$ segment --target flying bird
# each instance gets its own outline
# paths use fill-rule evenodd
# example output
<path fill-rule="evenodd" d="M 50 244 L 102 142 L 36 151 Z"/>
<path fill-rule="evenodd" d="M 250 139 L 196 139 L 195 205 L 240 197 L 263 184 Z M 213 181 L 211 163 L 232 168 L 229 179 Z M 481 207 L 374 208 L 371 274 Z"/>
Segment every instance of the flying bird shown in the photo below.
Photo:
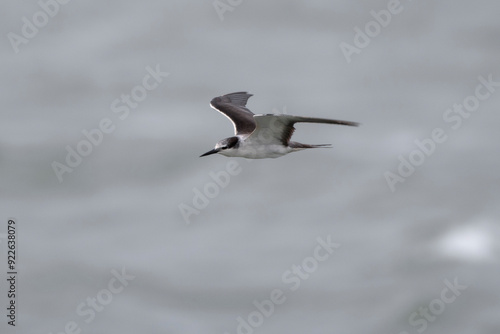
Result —
<path fill-rule="evenodd" d="M 353 126 L 359 126 L 356 122 L 319 118 L 303 117 L 284 114 L 253 114 L 246 106 L 248 99 L 253 95 L 246 92 L 236 92 L 213 98 L 209 106 L 218 111 L 228 118 L 233 123 L 235 135 L 221 140 L 215 146 L 215 148 L 201 155 L 200 157 L 218 153 L 228 157 L 241 157 L 253 159 L 272 158 L 276 158 L 294 152 L 310 148 L 330 147 L 330 144 L 312 145 L 304 144 L 296 142 L 290 140 L 295 129 L 293 125 L 298 122 L 311 123 L 320 123 Z"/>

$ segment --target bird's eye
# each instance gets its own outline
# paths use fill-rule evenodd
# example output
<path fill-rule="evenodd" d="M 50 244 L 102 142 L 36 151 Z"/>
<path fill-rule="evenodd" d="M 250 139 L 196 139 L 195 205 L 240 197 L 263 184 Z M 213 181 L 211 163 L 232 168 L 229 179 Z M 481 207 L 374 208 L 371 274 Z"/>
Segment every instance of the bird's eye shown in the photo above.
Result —
<path fill-rule="evenodd" d="M 227 149 L 227 146 L 222 146 L 221 148 L 222 150 Z"/>

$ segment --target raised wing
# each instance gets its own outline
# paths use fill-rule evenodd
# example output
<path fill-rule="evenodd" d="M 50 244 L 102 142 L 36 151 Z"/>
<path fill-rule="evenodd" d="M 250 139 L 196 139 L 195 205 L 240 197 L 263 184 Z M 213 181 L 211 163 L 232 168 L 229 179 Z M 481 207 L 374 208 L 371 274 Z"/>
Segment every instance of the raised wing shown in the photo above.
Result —
<path fill-rule="evenodd" d="M 319 123 L 343 125 L 354 126 L 358 126 L 358 123 L 346 121 L 329 119 L 304 117 L 281 114 L 279 115 L 267 114 L 265 115 L 257 115 L 253 116 L 256 123 L 256 127 L 247 140 L 263 145 L 267 145 L 276 144 L 288 146 L 293 133 L 295 129 L 293 125 L 298 122 L 311 123 Z"/>
<path fill-rule="evenodd" d="M 255 130 L 256 124 L 253 117 L 254 115 L 246 106 L 247 101 L 253 95 L 246 92 L 234 92 L 236 93 L 227 94 L 219 97 L 215 97 L 210 103 L 211 107 L 223 114 L 233 123 L 235 135 L 250 134 Z"/>

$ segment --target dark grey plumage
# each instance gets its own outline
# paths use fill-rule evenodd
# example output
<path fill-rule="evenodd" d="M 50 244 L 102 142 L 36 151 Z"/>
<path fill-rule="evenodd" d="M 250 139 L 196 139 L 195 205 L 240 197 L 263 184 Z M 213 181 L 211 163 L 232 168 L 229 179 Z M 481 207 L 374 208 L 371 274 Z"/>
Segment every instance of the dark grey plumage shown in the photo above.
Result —
<path fill-rule="evenodd" d="M 246 107 L 247 100 L 253 95 L 246 92 L 237 92 L 213 98 L 210 104 L 213 108 L 220 112 L 230 119 L 234 126 L 235 130 L 235 135 L 242 134 L 249 134 L 253 132 L 256 126 L 255 122 L 253 118 L 254 114 Z"/>

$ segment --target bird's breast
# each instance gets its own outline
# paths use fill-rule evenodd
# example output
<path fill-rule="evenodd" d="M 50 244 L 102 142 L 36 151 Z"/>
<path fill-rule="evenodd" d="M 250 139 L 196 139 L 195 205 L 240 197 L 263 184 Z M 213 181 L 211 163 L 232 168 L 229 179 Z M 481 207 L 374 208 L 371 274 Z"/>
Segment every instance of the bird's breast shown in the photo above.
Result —
<path fill-rule="evenodd" d="M 282 156 L 291 152 L 292 150 L 291 148 L 280 145 L 275 144 L 269 145 L 253 145 L 242 141 L 237 149 L 232 149 L 221 151 L 220 153 L 226 156 L 237 157 L 242 157 L 252 159 L 275 158 Z"/>

